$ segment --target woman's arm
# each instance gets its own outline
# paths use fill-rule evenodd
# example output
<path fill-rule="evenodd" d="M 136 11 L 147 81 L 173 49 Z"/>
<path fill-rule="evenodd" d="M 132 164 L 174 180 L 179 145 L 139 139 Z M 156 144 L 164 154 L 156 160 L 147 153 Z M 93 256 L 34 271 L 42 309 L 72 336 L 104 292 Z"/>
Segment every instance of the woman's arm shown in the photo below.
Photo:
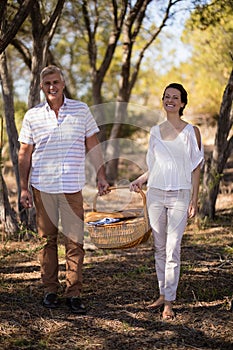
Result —
<path fill-rule="evenodd" d="M 146 183 L 148 179 L 148 171 L 146 172 L 140 176 L 130 184 L 130 191 L 140 192 L 138 191 L 141 190 L 144 183 Z"/>
<path fill-rule="evenodd" d="M 200 175 L 200 171 L 201 167 L 199 164 L 196 169 L 193 171 L 192 176 L 192 195 L 191 200 L 189 206 L 188 212 L 188 216 L 189 218 L 193 218 L 197 213 L 198 209 L 198 195 L 199 191 Z"/>
<path fill-rule="evenodd" d="M 198 198 L 200 179 L 201 167 L 200 163 L 194 170 L 192 173 L 192 195 L 189 207 L 188 214 L 189 218 L 193 218 L 197 213 L 198 209 Z M 195 126 L 194 125 L 194 129 L 199 149 L 201 149 L 201 137 L 199 129 Z"/>

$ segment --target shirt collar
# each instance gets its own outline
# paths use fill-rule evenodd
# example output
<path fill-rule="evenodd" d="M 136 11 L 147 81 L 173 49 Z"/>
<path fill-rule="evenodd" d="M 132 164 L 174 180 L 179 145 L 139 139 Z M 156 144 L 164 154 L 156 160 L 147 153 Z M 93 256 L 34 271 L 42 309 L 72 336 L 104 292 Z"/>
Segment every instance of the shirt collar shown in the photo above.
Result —
<path fill-rule="evenodd" d="M 51 108 L 48 102 L 46 100 L 45 105 L 45 109 L 46 107 L 47 111 L 51 110 Z M 64 97 L 64 101 L 62 106 L 61 105 L 61 109 L 64 105 L 65 107 L 67 104 L 67 99 L 65 95 L 63 95 Z"/>

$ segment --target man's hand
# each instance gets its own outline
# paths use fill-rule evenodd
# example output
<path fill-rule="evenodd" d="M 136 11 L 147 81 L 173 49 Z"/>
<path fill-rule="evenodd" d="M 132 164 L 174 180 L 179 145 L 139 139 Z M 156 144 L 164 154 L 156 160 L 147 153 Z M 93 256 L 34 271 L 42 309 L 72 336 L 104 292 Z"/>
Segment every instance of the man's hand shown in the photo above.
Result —
<path fill-rule="evenodd" d="M 31 208 L 33 205 L 32 196 L 29 190 L 22 190 L 21 193 L 20 199 L 20 203 L 22 204 L 24 208 Z"/>
<path fill-rule="evenodd" d="M 98 180 L 97 184 L 100 197 L 102 195 L 104 195 L 110 192 L 109 188 L 110 186 L 107 181 L 108 180 L 102 179 L 98 179 Z"/>

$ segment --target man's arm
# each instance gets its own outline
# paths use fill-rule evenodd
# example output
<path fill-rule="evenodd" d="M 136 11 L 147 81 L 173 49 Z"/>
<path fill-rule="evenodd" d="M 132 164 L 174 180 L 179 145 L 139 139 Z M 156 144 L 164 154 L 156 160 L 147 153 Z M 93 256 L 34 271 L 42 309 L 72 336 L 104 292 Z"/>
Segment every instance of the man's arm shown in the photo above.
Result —
<path fill-rule="evenodd" d="M 21 204 L 26 208 L 32 207 L 32 196 L 30 192 L 28 187 L 29 177 L 31 166 L 31 160 L 33 149 L 33 145 L 22 143 L 21 143 L 19 152 L 18 157 L 18 161 L 20 180 L 21 193 L 20 200 Z"/>
<path fill-rule="evenodd" d="M 104 162 L 102 154 L 101 145 L 98 140 L 96 134 L 95 134 L 90 137 L 86 138 L 86 147 L 88 152 L 89 150 L 89 156 L 90 154 L 91 161 L 94 166 L 96 170 L 97 176 L 97 184 L 99 192 L 100 196 L 101 195 L 108 193 L 109 191 L 108 192 L 109 185 L 106 179 L 105 171 Z"/>

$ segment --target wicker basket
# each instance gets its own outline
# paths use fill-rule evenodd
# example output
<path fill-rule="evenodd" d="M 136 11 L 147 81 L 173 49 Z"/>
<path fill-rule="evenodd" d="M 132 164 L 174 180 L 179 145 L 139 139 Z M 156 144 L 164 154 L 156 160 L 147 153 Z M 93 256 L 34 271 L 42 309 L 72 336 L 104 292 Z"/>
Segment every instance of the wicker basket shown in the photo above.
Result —
<path fill-rule="evenodd" d="M 111 224 L 107 224 L 98 226 L 94 225 L 88 225 L 88 230 L 91 240 L 98 248 L 105 249 L 124 249 L 134 247 L 142 243 L 145 243 L 149 238 L 151 234 L 148 217 L 146 205 L 146 197 L 143 191 L 140 190 L 139 194 L 142 198 L 143 206 L 142 215 L 132 218 L 124 218 L 124 220 Z M 93 205 L 93 212 L 96 212 L 96 206 L 98 195 L 97 193 L 94 198 Z M 128 189 L 128 187 L 110 187 L 110 190 Z M 108 216 L 107 212 L 105 216 Z"/>

